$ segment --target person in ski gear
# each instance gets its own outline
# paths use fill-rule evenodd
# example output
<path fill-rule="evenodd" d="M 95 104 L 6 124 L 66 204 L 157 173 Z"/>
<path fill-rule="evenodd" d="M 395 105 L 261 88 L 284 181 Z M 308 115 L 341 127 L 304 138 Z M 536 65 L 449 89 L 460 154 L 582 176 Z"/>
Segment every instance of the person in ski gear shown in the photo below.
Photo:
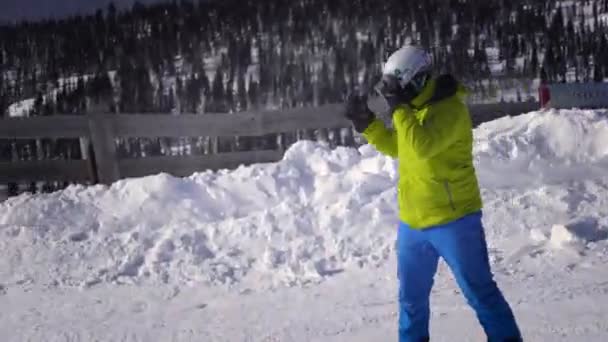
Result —
<path fill-rule="evenodd" d="M 431 56 L 424 50 L 409 44 L 394 52 L 383 66 L 382 77 L 376 88 L 386 101 L 392 113 L 392 127 L 386 127 L 368 107 L 366 95 L 350 94 L 346 102 L 345 115 L 353 124 L 355 130 L 362 134 L 379 152 L 399 160 L 398 200 L 400 221 L 397 238 L 399 293 L 399 342 L 429 341 L 430 293 L 440 256 L 446 261 L 469 304 L 474 310 L 490 342 L 522 342 L 521 334 L 511 309 L 494 280 L 489 263 L 482 218 L 482 203 L 472 155 L 472 124 L 465 100 L 467 93 L 466 88 L 450 75 L 433 76 Z"/>

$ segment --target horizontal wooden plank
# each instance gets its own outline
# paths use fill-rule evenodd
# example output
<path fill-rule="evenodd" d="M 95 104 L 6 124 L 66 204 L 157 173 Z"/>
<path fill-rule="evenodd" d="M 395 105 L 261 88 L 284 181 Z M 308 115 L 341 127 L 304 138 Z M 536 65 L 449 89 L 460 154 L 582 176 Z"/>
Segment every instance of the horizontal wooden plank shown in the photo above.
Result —
<path fill-rule="evenodd" d="M 538 102 L 523 102 L 521 103 L 504 103 L 482 104 L 476 104 L 470 105 L 470 109 L 472 121 L 475 127 L 482 123 L 494 120 L 507 115 L 517 115 L 540 109 Z"/>
<path fill-rule="evenodd" d="M 28 181 L 64 181 L 85 182 L 91 180 L 88 161 L 84 160 L 40 160 L 37 161 L 0 162 L 0 183 Z"/>
<path fill-rule="evenodd" d="M 271 133 L 286 132 L 304 129 L 350 127 L 350 122 L 343 117 L 343 104 L 330 104 L 317 107 L 304 107 L 286 110 L 247 112 L 231 114 L 187 114 L 177 115 L 155 114 L 124 114 L 118 115 L 108 114 L 109 126 L 117 137 L 178 137 L 201 136 L 257 136 Z M 0 138 L 34 138 L 85 137 L 89 135 L 88 118 L 84 116 L 75 116 L 62 115 L 58 116 L 0 119 Z M 534 102 L 516 103 L 472 104 L 470 108 L 472 116 L 476 118 L 487 116 L 494 117 L 509 114 L 513 115 L 538 109 L 538 103 Z M 382 99 L 375 97 L 369 102 L 372 109 L 379 112 L 387 109 Z"/>
<path fill-rule="evenodd" d="M 129 159 L 123 159 L 119 161 L 119 166 L 121 178 L 130 177 L 138 177 L 157 174 L 163 172 L 181 177 L 188 176 L 196 172 L 201 172 L 206 170 L 233 169 L 241 165 L 247 165 L 258 163 L 274 162 L 280 160 L 283 154 L 281 151 L 267 150 L 260 151 L 238 152 L 225 153 L 212 155 L 192 156 L 172 156 L 152 157 Z"/>
<path fill-rule="evenodd" d="M 608 84 L 601 82 L 588 82 L 586 83 L 559 83 L 546 85 L 548 86 L 550 94 L 550 100 L 548 103 L 549 107 L 554 108 L 606 108 L 608 105 Z"/>
<path fill-rule="evenodd" d="M 136 114 L 113 115 L 109 119 L 113 121 L 114 132 L 117 137 L 179 137 L 202 136 L 257 136 L 272 133 L 287 132 L 299 129 L 303 129 L 349 127 L 350 122 L 341 115 L 342 104 L 333 104 L 315 108 L 305 107 L 281 111 L 271 111 L 249 112 L 230 114 L 204 114 L 198 115 L 190 114 L 174 115 Z"/>
<path fill-rule="evenodd" d="M 475 116 L 491 115 L 495 114 L 504 115 L 516 115 L 536 110 L 539 110 L 540 106 L 538 102 L 515 102 L 513 103 L 499 103 L 477 104 L 472 104 L 469 106 L 471 114 Z"/>
<path fill-rule="evenodd" d="M 10 118 L 0 119 L 0 138 L 76 138 L 90 135 L 86 116 L 66 115 L 58 115 L 56 116 L 33 117 L 19 118 Z"/>

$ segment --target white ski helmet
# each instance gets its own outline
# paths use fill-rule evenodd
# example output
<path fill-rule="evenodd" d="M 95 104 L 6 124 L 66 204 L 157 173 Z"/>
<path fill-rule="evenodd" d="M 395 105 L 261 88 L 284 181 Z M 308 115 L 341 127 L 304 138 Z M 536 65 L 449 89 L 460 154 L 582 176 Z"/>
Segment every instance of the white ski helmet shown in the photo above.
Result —
<path fill-rule="evenodd" d="M 426 82 L 430 73 L 432 65 L 432 60 L 430 54 L 423 49 L 419 47 L 411 45 L 407 45 L 393 52 L 384 65 L 382 72 L 382 77 L 395 77 L 398 84 L 403 89 L 411 82 L 416 91 L 420 91 Z"/>

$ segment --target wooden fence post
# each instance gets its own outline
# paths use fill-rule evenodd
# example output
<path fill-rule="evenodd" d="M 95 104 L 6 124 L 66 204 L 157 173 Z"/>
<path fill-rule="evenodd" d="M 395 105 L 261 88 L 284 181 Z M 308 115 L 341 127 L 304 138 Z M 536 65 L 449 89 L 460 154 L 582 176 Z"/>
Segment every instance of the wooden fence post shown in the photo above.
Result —
<path fill-rule="evenodd" d="M 92 156 L 93 168 L 96 177 L 95 182 L 108 185 L 120 179 L 119 165 L 117 159 L 115 142 L 114 137 L 114 121 L 111 114 L 109 114 L 107 109 L 98 104 L 93 104 L 87 112 L 92 148 Z"/>
<path fill-rule="evenodd" d="M 89 137 L 81 137 L 80 139 L 79 137 L 79 142 L 81 155 L 83 160 L 88 160 L 90 159 L 90 155 L 89 151 L 90 141 Z"/>
<path fill-rule="evenodd" d="M 0 203 L 7 199 L 9 194 L 8 187 L 4 185 L 0 185 Z"/>

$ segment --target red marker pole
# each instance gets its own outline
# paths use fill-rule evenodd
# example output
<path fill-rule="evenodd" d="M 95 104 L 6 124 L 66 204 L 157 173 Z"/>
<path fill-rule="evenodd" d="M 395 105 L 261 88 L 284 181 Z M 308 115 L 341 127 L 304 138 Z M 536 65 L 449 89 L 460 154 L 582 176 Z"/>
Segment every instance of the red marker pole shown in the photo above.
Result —
<path fill-rule="evenodd" d="M 540 85 L 539 90 L 539 100 L 541 109 L 547 108 L 550 100 L 550 90 L 547 84 L 543 81 Z"/>

